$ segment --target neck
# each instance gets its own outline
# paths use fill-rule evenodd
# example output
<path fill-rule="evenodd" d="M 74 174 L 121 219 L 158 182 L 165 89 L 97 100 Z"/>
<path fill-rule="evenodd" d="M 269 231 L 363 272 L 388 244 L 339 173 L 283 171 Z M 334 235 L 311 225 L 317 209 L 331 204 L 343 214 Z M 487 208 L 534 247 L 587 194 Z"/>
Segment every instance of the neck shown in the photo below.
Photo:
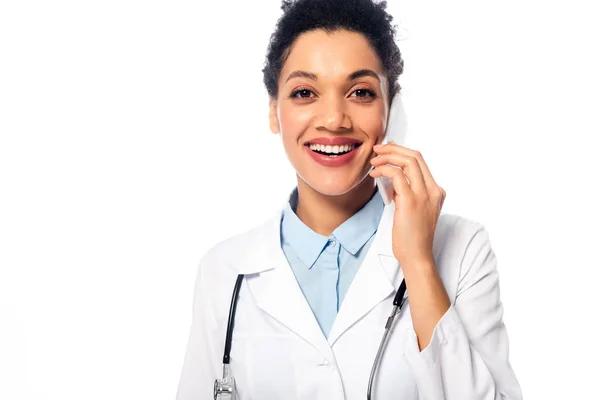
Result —
<path fill-rule="evenodd" d="M 298 202 L 296 214 L 301 221 L 318 234 L 325 236 L 329 236 L 334 230 L 358 211 L 372 198 L 376 191 L 376 187 L 374 184 L 374 178 L 367 176 L 361 183 L 352 190 L 340 196 L 328 196 L 316 191 L 298 176 Z"/>

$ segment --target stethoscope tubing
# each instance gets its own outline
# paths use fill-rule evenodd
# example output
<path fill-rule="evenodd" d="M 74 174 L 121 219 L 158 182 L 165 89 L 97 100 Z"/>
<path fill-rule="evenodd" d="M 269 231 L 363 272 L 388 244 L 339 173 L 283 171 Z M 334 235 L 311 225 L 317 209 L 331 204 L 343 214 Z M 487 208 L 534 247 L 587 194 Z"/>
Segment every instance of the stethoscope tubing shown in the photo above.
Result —
<path fill-rule="evenodd" d="M 381 359 L 394 318 L 400 311 L 406 300 L 404 297 L 406 290 L 406 283 L 404 278 L 393 300 L 393 309 L 391 314 L 386 321 L 384 333 L 373 364 L 369 380 L 367 394 L 367 400 L 371 400 L 371 394 L 373 385 L 373 381 Z M 228 319 L 224 352 L 223 359 L 224 366 L 229 364 L 232 341 L 233 328 L 240 288 L 243 280 L 244 274 L 238 274 L 232 295 Z"/>
<path fill-rule="evenodd" d="M 373 385 L 373 381 L 380 362 L 383 351 L 387 342 L 387 338 L 389 334 L 393 321 L 395 317 L 400 311 L 406 299 L 403 298 L 406 290 L 406 284 L 404 278 L 394 298 L 393 305 L 393 309 L 391 314 L 387 319 L 385 327 L 383 336 L 374 361 L 370 375 L 368 386 L 367 395 L 367 400 L 371 400 L 371 394 Z"/>
<path fill-rule="evenodd" d="M 230 305 L 230 309 L 228 319 L 226 335 L 225 346 L 223 360 L 223 364 L 229 364 L 230 358 L 230 354 L 232 342 L 232 337 L 238 297 L 241 285 L 243 280 L 244 274 L 239 274 L 237 277 Z"/>

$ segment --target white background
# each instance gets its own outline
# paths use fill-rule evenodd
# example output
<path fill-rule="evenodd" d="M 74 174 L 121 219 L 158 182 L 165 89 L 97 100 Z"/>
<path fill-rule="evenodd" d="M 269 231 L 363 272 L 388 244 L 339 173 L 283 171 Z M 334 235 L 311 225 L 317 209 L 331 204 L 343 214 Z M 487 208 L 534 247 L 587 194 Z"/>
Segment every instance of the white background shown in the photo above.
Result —
<path fill-rule="evenodd" d="M 261 73 L 268 40 L 280 12 L 279 1 L 9 1 L 0 2 L 0 399 L 103 400 L 174 398 L 190 326 L 193 284 L 198 260 L 211 245 L 270 218 L 296 183 L 278 136 L 268 130 L 266 93 Z M 388 9 L 409 33 L 400 43 L 406 69 L 401 78 L 409 126 L 406 146 L 422 151 L 437 181 L 448 191 L 444 211 L 476 220 L 487 226 L 498 259 L 511 362 L 527 399 L 595 398 L 600 348 L 595 324 L 598 316 L 598 194 L 599 78 L 598 41 L 600 29 L 590 1 L 391 1 Z"/>

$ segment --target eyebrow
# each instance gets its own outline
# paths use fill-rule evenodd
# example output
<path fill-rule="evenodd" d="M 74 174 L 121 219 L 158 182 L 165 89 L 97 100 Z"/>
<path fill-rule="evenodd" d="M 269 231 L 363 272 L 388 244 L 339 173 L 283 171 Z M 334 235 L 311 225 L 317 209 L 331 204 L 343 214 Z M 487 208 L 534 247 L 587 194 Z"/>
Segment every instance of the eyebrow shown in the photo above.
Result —
<path fill-rule="evenodd" d="M 362 77 L 369 76 L 374 78 L 380 82 L 379 76 L 373 71 L 369 69 L 360 69 L 348 75 L 346 79 L 347 81 L 351 81 Z M 293 78 L 302 77 L 316 81 L 318 81 L 318 76 L 315 74 L 310 72 L 297 70 L 291 73 L 287 78 L 285 82 L 286 83 Z"/>

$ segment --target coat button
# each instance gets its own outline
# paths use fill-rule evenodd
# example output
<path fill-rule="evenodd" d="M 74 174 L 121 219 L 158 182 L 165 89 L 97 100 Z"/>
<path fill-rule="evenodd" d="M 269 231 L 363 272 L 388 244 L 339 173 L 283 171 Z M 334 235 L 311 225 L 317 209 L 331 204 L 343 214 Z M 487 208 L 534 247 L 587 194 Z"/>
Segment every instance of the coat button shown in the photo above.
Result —
<path fill-rule="evenodd" d="M 325 359 L 319 364 L 318 365 L 318 366 L 325 367 L 330 367 L 331 365 L 331 363 L 326 359 Z"/>

